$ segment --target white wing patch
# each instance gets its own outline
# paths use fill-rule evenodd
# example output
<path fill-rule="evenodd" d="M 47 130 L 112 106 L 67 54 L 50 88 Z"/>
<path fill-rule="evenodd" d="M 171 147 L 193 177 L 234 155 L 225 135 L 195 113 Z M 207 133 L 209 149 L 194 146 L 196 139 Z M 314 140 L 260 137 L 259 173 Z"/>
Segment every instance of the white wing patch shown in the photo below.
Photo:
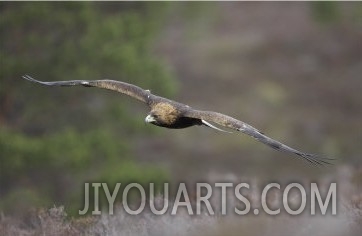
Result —
<path fill-rule="evenodd" d="M 233 132 L 226 131 L 214 126 L 215 125 L 213 125 L 209 123 L 204 120 L 202 120 L 202 124 L 208 127 L 219 131 L 228 133 L 232 133 Z"/>

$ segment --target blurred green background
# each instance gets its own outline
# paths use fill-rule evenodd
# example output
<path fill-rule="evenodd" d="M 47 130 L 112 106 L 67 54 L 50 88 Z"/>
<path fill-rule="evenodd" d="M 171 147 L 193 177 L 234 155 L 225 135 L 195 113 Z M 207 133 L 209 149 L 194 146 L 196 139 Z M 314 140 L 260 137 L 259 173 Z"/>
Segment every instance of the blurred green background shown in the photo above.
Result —
<path fill-rule="evenodd" d="M 135 181 L 141 183 L 185 182 L 222 180 L 231 175 L 237 178 L 292 179 L 306 179 L 318 176 L 332 176 L 338 166 L 346 165 L 361 169 L 362 111 L 362 9 L 359 3 L 225 3 L 67 2 L 28 2 L 0 2 L 0 27 L 1 31 L 0 60 L 0 210 L 9 213 L 20 213 L 30 207 L 65 205 L 69 212 L 77 212 L 83 200 L 82 191 L 86 181 L 115 183 Z M 225 113 L 249 123 L 275 138 L 304 151 L 321 153 L 339 159 L 335 167 L 324 169 L 313 168 L 287 154 L 278 153 L 241 134 L 226 135 L 201 127 L 182 130 L 167 130 L 143 124 L 148 109 L 137 101 L 110 91 L 84 88 L 46 88 L 21 79 L 22 74 L 28 74 L 39 80 L 112 79 L 133 83 L 156 94 L 177 100 L 197 108 Z"/>

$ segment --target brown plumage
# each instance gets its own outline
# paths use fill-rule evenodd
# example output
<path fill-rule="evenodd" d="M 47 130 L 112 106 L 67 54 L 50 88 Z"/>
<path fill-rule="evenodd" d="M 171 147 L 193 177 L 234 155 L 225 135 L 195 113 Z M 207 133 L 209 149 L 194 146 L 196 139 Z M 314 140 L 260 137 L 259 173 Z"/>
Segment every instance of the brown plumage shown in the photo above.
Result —
<path fill-rule="evenodd" d="M 80 80 L 66 81 L 44 82 L 36 80 L 27 75 L 26 74 L 23 78 L 30 81 L 49 86 L 74 86 L 81 85 L 87 87 L 95 87 L 107 89 L 119 92 L 130 96 L 147 104 L 151 110 L 145 119 L 146 122 L 157 126 L 175 129 L 185 128 L 196 125 L 202 125 L 221 131 L 227 132 L 216 127 L 207 122 L 212 122 L 217 124 L 234 130 L 239 131 L 251 136 L 257 140 L 277 150 L 292 153 L 305 160 L 313 164 L 318 165 L 329 164 L 328 160 L 333 160 L 312 154 L 302 152 L 288 146 L 265 135 L 255 128 L 241 121 L 226 115 L 217 112 L 196 110 L 184 104 L 173 101 L 153 94 L 148 90 L 144 90 L 137 86 L 123 82 L 110 80 Z"/>

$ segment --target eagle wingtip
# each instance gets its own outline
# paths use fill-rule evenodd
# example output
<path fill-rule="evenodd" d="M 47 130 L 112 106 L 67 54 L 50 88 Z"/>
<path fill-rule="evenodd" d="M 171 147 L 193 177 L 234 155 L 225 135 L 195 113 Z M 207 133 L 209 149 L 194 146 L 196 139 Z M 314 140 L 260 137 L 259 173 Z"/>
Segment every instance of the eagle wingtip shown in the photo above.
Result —
<path fill-rule="evenodd" d="M 315 166 L 320 166 L 324 167 L 326 166 L 330 166 L 334 165 L 333 161 L 337 160 L 333 158 L 330 158 L 318 155 L 319 154 L 301 153 L 300 156 L 307 160 L 309 163 Z"/>
<path fill-rule="evenodd" d="M 40 82 L 34 79 L 30 76 L 26 74 L 22 76 L 22 78 L 27 80 L 29 81 L 36 82 Z"/>
<path fill-rule="evenodd" d="M 31 78 L 29 75 L 25 74 L 21 76 L 24 80 L 25 79 Z"/>

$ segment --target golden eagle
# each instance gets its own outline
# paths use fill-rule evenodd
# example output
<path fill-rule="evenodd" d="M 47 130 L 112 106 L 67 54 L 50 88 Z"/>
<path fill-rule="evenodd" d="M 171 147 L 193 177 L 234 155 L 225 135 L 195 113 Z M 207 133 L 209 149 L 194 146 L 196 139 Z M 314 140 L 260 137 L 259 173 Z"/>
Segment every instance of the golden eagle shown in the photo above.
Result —
<path fill-rule="evenodd" d="M 81 85 L 87 87 L 95 87 L 107 89 L 119 92 L 130 96 L 147 104 L 151 109 L 149 113 L 145 118 L 145 122 L 158 126 L 173 129 L 178 129 L 185 128 L 196 125 L 202 125 L 221 131 L 227 132 L 216 127 L 208 122 L 212 122 L 217 124 L 234 130 L 239 131 L 251 136 L 257 140 L 277 150 L 296 154 L 299 157 L 315 165 L 329 164 L 328 160 L 332 160 L 332 159 L 321 157 L 315 154 L 305 153 L 292 148 L 280 142 L 268 137 L 257 129 L 239 120 L 223 114 L 211 111 L 196 110 L 187 105 L 152 94 L 149 90 L 145 90 L 135 85 L 119 81 L 109 80 L 80 80 L 64 81 L 44 82 L 36 80 L 25 74 L 23 78 L 33 82 L 48 86 L 74 86 Z"/>

